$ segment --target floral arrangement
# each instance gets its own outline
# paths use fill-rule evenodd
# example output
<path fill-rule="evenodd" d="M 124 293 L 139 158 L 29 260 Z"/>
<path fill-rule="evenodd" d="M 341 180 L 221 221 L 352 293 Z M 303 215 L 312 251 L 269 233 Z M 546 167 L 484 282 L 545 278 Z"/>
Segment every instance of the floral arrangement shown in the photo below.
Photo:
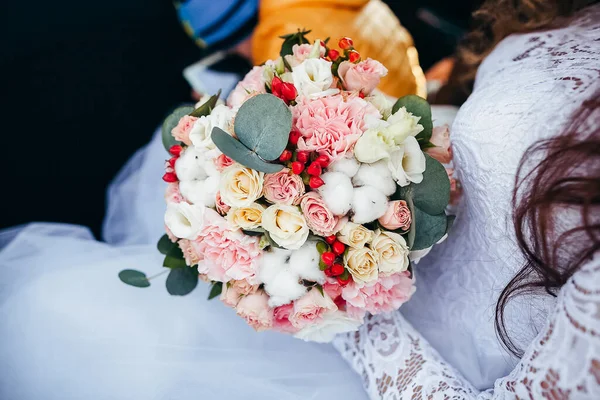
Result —
<path fill-rule="evenodd" d="M 288 333 L 305 340 L 328 342 L 338 333 L 357 330 L 366 315 L 397 310 L 414 292 L 411 260 L 423 254 L 447 234 L 453 219 L 444 213 L 450 197 L 450 181 L 443 164 L 449 161 L 447 130 L 433 128 L 429 103 L 416 96 L 406 96 L 393 103 L 375 89 L 388 70 L 376 60 L 362 58 L 349 37 L 339 40 L 339 50 L 328 47 L 328 40 L 309 43 L 304 30 L 294 34 L 285 36 L 280 57 L 252 69 L 229 96 L 225 105 L 215 96 L 203 99 L 194 107 L 181 107 L 165 120 L 162 138 L 172 157 L 166 163 L 166 233 L 157 246 L 165 256 L 164 266 L 169 270 L 166 287 L 170 294 L 185 295 L 195 288 L 199 279 L 212 284 L 209 298 L 218 297 L 257 331 L 272 330 Z M 126 269 L 119 274 L 123 281 L 134 286 L 149 286 L 149 279 L 141 272 Z"/>

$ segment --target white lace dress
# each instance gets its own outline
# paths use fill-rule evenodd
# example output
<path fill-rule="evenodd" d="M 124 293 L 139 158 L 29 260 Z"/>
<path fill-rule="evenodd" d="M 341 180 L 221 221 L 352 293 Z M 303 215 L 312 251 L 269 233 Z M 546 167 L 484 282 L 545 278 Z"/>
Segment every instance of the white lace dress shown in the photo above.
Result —
<path fill-rule="evenodd" d="M 561 289 L 559 296 L 522 296 L 510 302 L 506 310 L 507 325 L 511 336 L 526 353 L 520 361 L 503 350 L 494 330 L 494 308 L 500 292 L 524 263 L 516 245 L 511 220 L 511 196 L 518 164 L 525 150 L 536 141 L 559 134 L 581 103 L 590 97 L 600 84 L 600 5 L 582 11 L 570 21 L 564 21 L 556 28 L 528 34 L 512 35 L 501 42 L 479 68 L 473 94 L 461 108 L 452 127 L 453 148 L 458 176 L 464 188 L 464 196 L 452 234 L 415 268 L 418 289 L 411 301 L 394 315 L 371 317 L 358 333 L 339 337 L 334 345 L 361 377 L 371 399 L 446 399 L 491 398 L 558 399 L 574 398 L 600 399 L 600 256 L 585 266 Z"/>

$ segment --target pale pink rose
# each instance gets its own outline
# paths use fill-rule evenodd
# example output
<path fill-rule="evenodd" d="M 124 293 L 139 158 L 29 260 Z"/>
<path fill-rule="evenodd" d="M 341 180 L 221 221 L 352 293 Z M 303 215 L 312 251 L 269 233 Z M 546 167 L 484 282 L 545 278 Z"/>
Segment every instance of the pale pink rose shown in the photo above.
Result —
<path fill-rule="evenodd" d="M 225 282 L 222 287 L 221 295 L 220 296 L 220 300 L 226 305 L 230 307 L 235 308 L 242 297 L 243 296 L 236 287 L 228 285 Z"/>
<path fill-rule="evenodd" d="M 168 227 L 165 223 L 165 231 L 169 239 L 174 243 L 178 241 L 180 239 L 176 237 Z"/>
<path fill-rule="evenodd" d="M 287 61 L 292 68 L 300 64 L 307 59 L 311 52 L 313 48 L 313 44 L 303 44 L 299 45 L 297 44 L 292 47 L 293 54 L 285 56 Z M 320 45 L 320 57 L 324 57 L 326 48 Z"/>
<path fill-rule="evenodd" d="M 399 229 L 403 231 L 408 231 L 411 225 L 412 217 L 406 201 L 402 200 L 395 201 L 388 202 L 388 207 L 385 214 L 377 220 L 385 228 L 391 230 L 395 230 Z"/>
<path fill-rule="evenodd" d="M 231 207 L 225 203 L 224 203 L 222 199 L 219 190 L 216 194 L 215 203 L 215 207 L 218 213 L 224 216 L 228 213 Z"/>
<path fill-rule="evenodd" d="M 226 168 L 234 164 L 236 162 L 224 154 L 221 154 L 221 155 L 215 158 L 214 161 L 215 166 L 217 170 L 217 171 L 221 172 Z"/>
<path fill-rule="evenodd" d="M 321 294 L 319 290 L 313 288 L 302 297 L 294 302 L 294 308 L 292 313 L 289 317 L 290 322 L 295 328 L 300 329 L 310 324 L 317 322 L 322 318 L 323 314 L 337 310 L 337 307 L 329 296 L 325 293 Z"/>
<path fill-rule="evenodd" d="M 262 93 L 266 93 L 265 85 L 265 81 L 263 77 L 264 66 L 255 66 L 244 78 L 241 82 L 238 83 L 227 99 L 227 105 L 230 107 L 235 109 L 240 107 L 245 101 L 257 94 Z"/>
<path fill-rule="evenodd" d="M 295 174 L 291 174 L 289 169 L 284 169 L 276 173 L 270 174 L 266 174 L 264 178 L 263 189 L 264 196 L 266 200 L 272 203 L 291 205 L 297 204 L 301 197 L 305 191 L 305 186 L 301 177 Z"/>
<path fill-rule="evenodd" d="M 307 222 L 308 227 L 316 234 L 322 236 L 329 236 L 334 233 L 338 222 L 338 217 L 334 216 L 332 212 L 328 209 L 321 196 L 321 195 L 316 192 L 309 192 L 301 198 L 300 205 L 303 214 Z"/>
<path fill-rule="evenodd" d="M 239 293 L 243 295 L 247 295 L 255 293 L 258 289 L 259 285 L 254 284 L 254 285 L 244 279 L 245 280 L 240 280 L 230 281 L 230 286 L 236 288 L 236 289 Z"/>
<path fill-rule="evenodd" d="M 293 326 L 289 319 L 289 318 L 293 311 L 294 305 L 292 303 L 281 306 L 274 308 L 274 315 L 273 328 L 277 331 L 285 333 L 295 333 L 299 330 Z"/>
<path fill-rule="evenodd" d="M 261 331 L 269 329 L 273 326 L 273 310 L 268 307 L 268 296 L 262 291 L 241 298 L 236 307 L 237 314 L 241 317 L 245 319 L 248 324 L 257 331 Z"/>
<path fill-rule="evenodd" d="M 191 241 L 186 239 L 180 239 L 178 244 L 184 256 L 187 266 L 193 266 L 199 263 L 200 257 L 196 252 L 193 245 Z"/>
<path fill-rule="evenodd" d="M 192 145 L 189 135 L 192 128 L 194 124 L 198 118 L 193 116 L 185 115 L 179 121 L 176 127 L 172 129 L 171 133 L 176 140 L 182 142 L 188 146 Z"/>
<path fill-rule="evenodd" d="M 344 98 L 344 95 L 335 95 L 311 100 L 305 97 L 301 98 L 298 103 L 293 109 L 294 127 L 301 135 L 298 144 L 298 150 L 315 151 L 320 155 L 326 155 L 331 162 L 343 157 L 348 152 L 352 150 L 356 142 L 366 129 L 365 116 L 372 116 L 377 119 L 381 118 L 379 111 L 371 104 L 357 96 Z"/>
<path fill-rule="evenodd" d="M 255 283 L 257 267 L 262 252 L 259 246 L 259 238 L 243 234 L 240 230 L 231 230 L 226 220 L 215 211 L 211 209 L 205 209 L 204 225 L 198 237 L 192 243 L 196 252 L 200 257 L 198 268 L 199 273 L 206 274 L 211 280 L 224 282 L 247 279 L 250 283 Z"/>
<path fill-rule="evenodd" d="M 414 291 L 413 281 L 410 276 L 410 272 L 404 271 L 405 272 L 384 276 L 379 276 L 378 280 L 373 283 L 367 284 L 360 284 L 352 281 L 342 288 L 342 297 L 346 300 L 348 305 L 354 307 L 365 310 L 373 314 L 395 311 L 404 303 L 410 299 Z"/>
<path fill-rule="evenodd" d="M 175 183 L 169 183 L 165 192 L 165 199 L 167 203 L 179 203 L 183 201 L 183 197 L 180 192 L 179 187 L 179 183 L 177 182 L 173 182 Z"/>
<path fill-rule="evenodd" d="M 450 133 L 449 128 L 446 123 L 445 125 L 433 128 L 431 140 L 429 141 L 437 147 L 433 147 L 426 150 L 427 154 L 434 158 L 441 163 L 448 164 L 452 159 L 452 155 L 450 145 Z"/>
<path fill-rule="evenodd" d="M 378 85 L 382 77 L 386 76 L 388 71 L 381 63 L 375 60 L 369 58 L 356 64 L 346 61 L 342 62 L 339 66 L 338 73 L 346 89 L 350 91 L 359 91 L 365 95 L 369 95 Z"/>

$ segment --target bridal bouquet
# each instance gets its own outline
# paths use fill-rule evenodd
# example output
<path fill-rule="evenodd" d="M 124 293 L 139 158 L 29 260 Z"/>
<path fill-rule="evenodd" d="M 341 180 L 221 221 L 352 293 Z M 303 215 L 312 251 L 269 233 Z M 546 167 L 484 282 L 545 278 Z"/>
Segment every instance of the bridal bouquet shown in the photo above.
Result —
<path fill-rule="evenodd" d="M 167 182 L 165 218 L 166 234 L 157 245 L 165 257 L 164 264 L 170 271 L 166 284 L 170 294 L 183 295 L 194 289 L 199 279 L 212 285 L 209 298 L 218 297 L 257 331 L 273 329 L 306 340 L 327 342 L 337 333 L 357 330 L 366 315 L 397 310 L 414 292 L 411 261 L 445 236 L 453 220 L 444 213 L 449 201 L 450 183 L 446 169 L 430 153 L 444 163 L 448 155 L 447 143 L 440 148 L 432 144 L 433 127 L 429 103 L 416 96 L 405 96 L 392 105 L 383 94 L 374 94 L 379 81 L 388 71 L 378 60 L 362 59 L 349 38 L 339 40 L 339 49 L 329 48 L 326 40 L 309 43 L 303 32 L 285 36 L 280 58 L 253 68 L 237 86 L 224 105 L 216 94 L 193 107 L 178 108 L 163 124 L 163 140 L 171 155 L 163 179 Z M 125 269 L 120 275 L 123 282 L 146 287 L 149 280 L 140 272 Z"/>

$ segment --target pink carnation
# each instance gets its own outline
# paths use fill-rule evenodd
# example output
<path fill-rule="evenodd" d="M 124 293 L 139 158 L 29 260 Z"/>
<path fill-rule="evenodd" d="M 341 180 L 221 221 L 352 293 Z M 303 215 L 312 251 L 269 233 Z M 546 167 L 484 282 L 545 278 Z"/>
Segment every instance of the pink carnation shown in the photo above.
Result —
<path fill-rule="evenodd" d="M 241 298 L 236 307 L 237 314 L 241 317 L 245 319 L 247 323 L 257 331 L 263 331 L 272 328 L 273 324 L 273 310 L 268 307 L 268 296 L 262 291 Z"/>
<path fill-rule="evenodd" d="M 227 284 L 223 284 L 222 289 L 220 296 L 220 300 L 226 305 L 230 307 L 235 308 L 240 300 L 242 295 L 235 286 L 228 286 Z"/>
<path fill-rule="evenodd" d="M 224 282 L 247 279 L 252 283 L 256 278 L 257 263 L 261 254 L 258 238 L 244 234 L 239 230 L 231 230 L 225 219 L 212 209 L 206 209 L 204 225 L 197 239 L 193 240 L 193 246 L 201 258 L 198 267 L 199 273 L 207 275 L 211 280 Z"/>
<path fill-rule="evenodd" d="M 176 237 L 168 227 L 165 223 L 165 231 L 167 235 L 170 240 L 170 241 L 174 243 L 178 241 L 179 238 Z"/>
<path fill-rule="evenodd" d="M 302 297 L 294 302 L 294 306 L 292 314 L 289 317 L 290 322 L 295 328 L 300 329 L 308 325 L 316 322 L 320 320 L 324 314 L 332 311 L 336 311 L 337 307 L 331 299 L 326 293 L 322 294 L 314 288 Z"/>
<path fill-rule="evenodd" d="M 387 75 L 388 70 L 378 61 L 369 58 L 356 64 L 346 61 L 342 62 L 339 66 L 338 73 L 346 89 L 352 91 L 359 91 L 368 96 L 378 85 L 382 77 Z"/>
<path fill-rule="evenodd" d="M 215 166 L 217 170 L 217 171 L 221 172 L 226 168 L 234 164 L 236 162 L 224 154 L 221 154 L 221 155 L 215 158 L 214 161 Z"/>
<path fill-rule="evenodd" d="M 305 186 L 301 177 L 295 174 L 290 174 L 289 169 L 284 169 L 276 173 L 265 175 L 263 184 L 264 196 L 268 202 L 274 203 L 292 205 L 298 202 L 305 191 Z"/>
<path fill-rule="evenodd" d="M 292 68 L 300 64 L 305 60 L 306 60 L 312 51 L 314 45 L 305 43 L 300 45 L 297 44 L 292 47 L 293 54 L 285 56 L 287 61 Z M 323 57 L 325 54 L 326 47 L 320 46 L 320 57 Z"/>
<path fill-rule="evenodd" d="M 314 151 L 326 156 L 332 161 L 342 158 L 347 152 L 352 150 L 356 142 L 366 129 L 365 122 L 365 117 L 370 114 L 377 118 L 382 117 L 373 105 L 358 97 L 348 97 L 345 102 L 343 95 L 337 95 L 310 100 L 303 97 L 293 109 L 294 124 L 295 128 L 301 135 L 298 144 L 298 150 Z"/>
<path fill-rule="evenodd" d="M 300 206 L 308 225 L 311 230 L 318 235 L 323 236 L 331 236 L 335 231 L 336 226 L 338 222 L 338 218 L 328 209 L 321 196 L 316 192 L 309 192 L 301 198 Z"/>
<path fill-rule="evenodd" d="M 196 251 L 190 240 L 184 239 L 180 239 L 178 244 L 184 256 L 187 265 L 192 266 L 196 265 L 200 261 L 200 257 Z"/>
<path fill-rule="evenodd" d="M 167 203 L 179 203 L 183 201 L 183 197 L 180 192 L 179 187 L 179 183 L 175 182 L 173 183 L 169 183 L 165 192 L 165 199 Z"/>
<path fill-rule="evenodd" d="M 194 124 L 198 118 L 193 116 L 185 115 L 179 121 L 176 127 L 172 129 L 171 133 L 176 140 L 184 143 L 189 146 L 192 144 L 189 135 L 192 128 Z"/>
<path fill-rule="evenodd" d="M 215 201 L 215 207 L 218 213 L 222 215 L 226 215 L 229 211 L 231 207 L 225 203 L 224 203 L 222 199 L 219 190 L 216 194 Z"/>
<path fill-rule="evenodd" d="M 265 85 L 265 81 L 263 77 L 264 66 L 255 66 L 244 78 L 241 82 L 238 83 L 227 99 L 227 105 L 233 108 L 238 108 L 248 99 L 259 93 L 266 93 Z"/>
<path fill-rule="evenodd" d="M 274 308 L 274 315 L 273 328 L 279 332 L 288 333 L 295 333 L 299 330 L 293 326 L 289 319 L 294 307 L 292 303 L 281 306 Z"/>
<path fill-rule="evenodd" d="M 381 277 L 373 284 L 368 285 L 358 284 L 353 281 L 347 284 L 342 290 L 342 297 L 346 300 L 348 305 L 354 307 L 365 310 L 373 314 L 395 311 L 397 309 L 410 298 L 414 291 L 413 281 L 408 270 L 404 272 Z"/>

